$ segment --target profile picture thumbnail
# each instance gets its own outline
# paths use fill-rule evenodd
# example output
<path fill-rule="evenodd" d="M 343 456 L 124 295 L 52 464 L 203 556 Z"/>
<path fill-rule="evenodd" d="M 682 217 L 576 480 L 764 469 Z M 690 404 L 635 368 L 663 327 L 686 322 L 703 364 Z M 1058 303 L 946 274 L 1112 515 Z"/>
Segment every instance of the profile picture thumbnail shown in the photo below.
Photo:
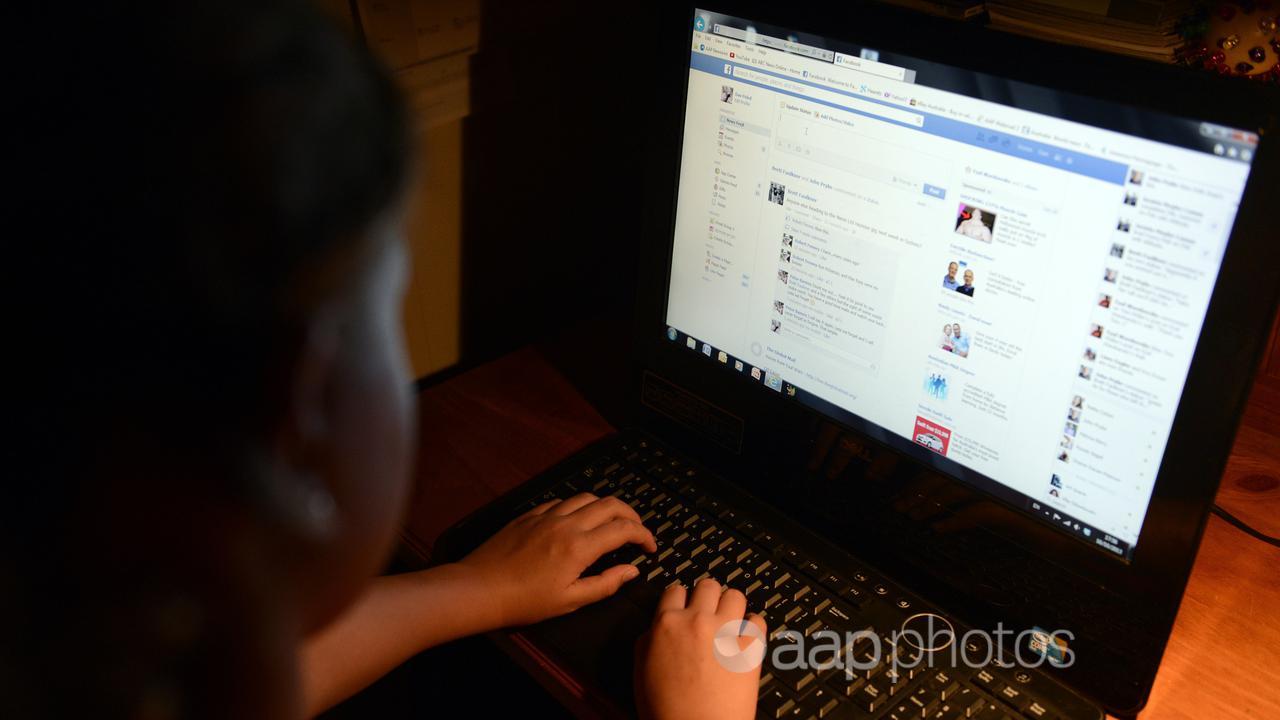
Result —
<path fill-rule="evenodd" d="M 768 196 L 768 201 L 780 206 L 784 204 L 784 199 L 786 190 L 783 184 L 771 181 Z"/>
<path fill-rule="evenodd" d="M 943 289 L 955 291 L 972 298 L 975 290 L 974 284 L 976 275 L 966 261 L 949 261 L 941 282 Z"/>
<path fill-rule="evenodd" d="M 938 348 L 960 357 L 968 357 L 971 344 L 971 337 L 958 322 L 944 324 Z"/>
<path fill-rule="evenodd" d="M 734 88 L 730 85 L 722 85 L 720 96 L 721 102 L 727 103 L 731 103 L 734 93 Z"/>
<path fill-rule="evenodd" d="M 984 242 L 991 243 L 996 217 L 995 213 L 964 203 L 960 203 L 958 211 L 955 228 L 955 232 L 964 236 Z"/>

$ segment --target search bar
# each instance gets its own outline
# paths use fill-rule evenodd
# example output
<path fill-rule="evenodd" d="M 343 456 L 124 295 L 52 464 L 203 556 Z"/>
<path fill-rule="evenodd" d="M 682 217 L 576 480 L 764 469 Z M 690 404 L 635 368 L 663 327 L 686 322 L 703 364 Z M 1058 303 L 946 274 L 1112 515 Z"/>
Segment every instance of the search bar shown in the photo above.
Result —
<path fill-rule="evenodd" d="M 732 77 L 776 89 L 783 90 L 813 99 L 837 105 L 871 115 L 922 128 L 924 119 L 922 115 L 904 110 L 885 106 L 837 93 L 817 87 L 776 77 L 739 66 L 734 66 Z"/>

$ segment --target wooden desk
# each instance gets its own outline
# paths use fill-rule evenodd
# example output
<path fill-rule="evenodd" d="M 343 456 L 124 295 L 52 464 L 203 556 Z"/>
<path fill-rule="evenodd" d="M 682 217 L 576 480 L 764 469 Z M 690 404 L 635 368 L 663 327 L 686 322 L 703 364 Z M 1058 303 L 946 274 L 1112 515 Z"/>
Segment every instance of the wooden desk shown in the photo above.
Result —
<path fill-rule="evenodd" d="M 417 489 L 406 524 L 405 543 L 425 558 L 439 534 L 466 514 L 613 430 L 611 426 L 540 352 L 528 348 L 428 388 L 421 393 L 421 442 Z M 1263 544 L 1215 517 L 1210 520 L 1149 704 L 1141 717 L 1162 719 L 1205 718 L 1280 718 L 1280 665 L 1272 660 L 1280 641 L 1280 549 Z M 1222 506 L 1264 532 L 1280 535 L 1280 434 L 1280 391 L 1259 385 L 1245 418 L 1217 499 Z M 579 685 L 512 633 L 510 645 L 534 657 L 518 658 L 557 698 L 580 710 L 590 707 Z"/>

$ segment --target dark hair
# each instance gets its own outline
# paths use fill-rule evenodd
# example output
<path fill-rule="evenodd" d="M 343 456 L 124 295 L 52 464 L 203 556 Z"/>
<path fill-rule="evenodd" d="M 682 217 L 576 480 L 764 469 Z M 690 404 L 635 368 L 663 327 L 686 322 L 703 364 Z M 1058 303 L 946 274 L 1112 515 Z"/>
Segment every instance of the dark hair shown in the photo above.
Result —
<path fill-rule="evenodd" d="M 306 3 L 287 0 L 187 0 L 175 3 L 35 3 L 17 19 L 18 93 L 9 100 L 18 120 L 16 170 L 18 210 L 8 229 L 10 283 L 10 349 L 21 361 L 10 381 L 10 415 L 21 427 L 7 441 L 8 496 L 1 505 L 0 585 L 34 581 L 66 527 L 63 521 L 113 451 L 133 443 L 207 453 L 210 461 L 233 454 L 270 414 L 272 366 L 297 321 L 288 297 L 302 273 L 362 241 L 371 223 L 393 204 L 406 178 L 408 134 L 404 109 L 390 78 L 363 47 Z"/>

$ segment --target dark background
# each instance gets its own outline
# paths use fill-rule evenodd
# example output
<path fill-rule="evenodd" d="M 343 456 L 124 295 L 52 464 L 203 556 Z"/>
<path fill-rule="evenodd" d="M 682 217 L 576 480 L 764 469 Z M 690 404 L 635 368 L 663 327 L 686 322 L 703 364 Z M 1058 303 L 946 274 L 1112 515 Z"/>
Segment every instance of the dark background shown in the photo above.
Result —
<path fill-rule="evenodd" d="M 607 55 L 607 45 L 640 49 L 657 34 L 657 13 L 649 3 L 612 4 L 559 0 L 533 3 L 485 2 L 482 11 L 480 51 L 472 59 L 472 113 L 464 122 L 462 305 L 462 365 L 488 359 L 535 340 L 601 324 L 631 326 L 639 254 L 646 141 L 645 99 L 658 90 L 654 77 Z"/>

